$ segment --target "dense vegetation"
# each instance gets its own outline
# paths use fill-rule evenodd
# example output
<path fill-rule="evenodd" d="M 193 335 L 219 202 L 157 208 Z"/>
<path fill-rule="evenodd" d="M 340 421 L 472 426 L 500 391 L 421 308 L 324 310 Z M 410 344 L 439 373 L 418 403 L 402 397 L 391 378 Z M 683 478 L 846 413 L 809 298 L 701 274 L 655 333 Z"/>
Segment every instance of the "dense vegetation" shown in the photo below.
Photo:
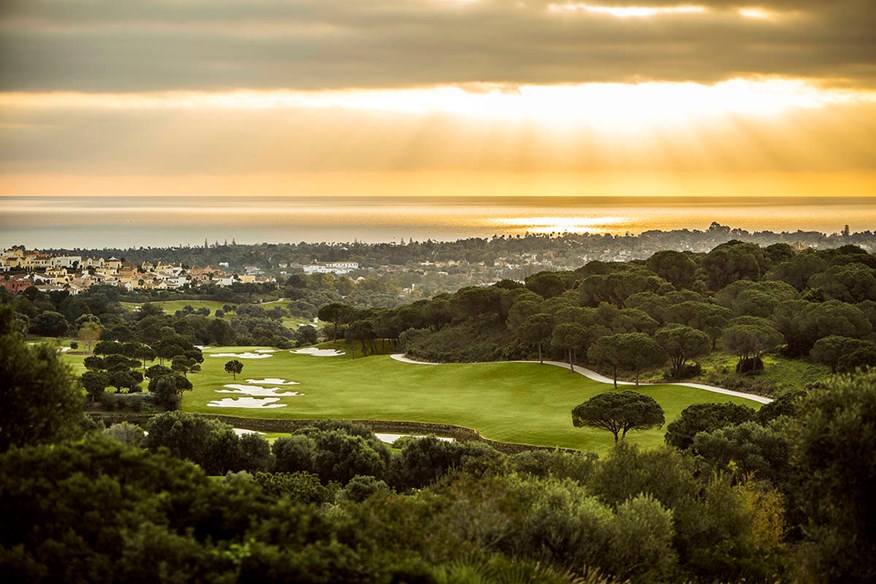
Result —
<path fill-rule="evenodd" d="M 69 396 L 60 412 L 39 393 L 20 393 L 32 376 L 22 373 L 2 398 L 16 397 L 19 411 L 56 415 L 58 432 L 49 435 L 10 425 L 10 414 L 3 409 L 0 428 L 13 428 L 0 456 L 0 567 L 7 582 L 101 581 L 306 582 L 625 582 L 867 582 L 873 579 L 872 489 L 876 480 L 876 376 L 839 377 L 828 386 L 780 399 L 756 413 L 730 407 L 685 413 L 670 434 L 689 437 L 702 414 L 705 421 L 690 441 L 671 439 L 668 446 L 643 452 L 622 442 L 606 457 L 544 449 L 506 456 L 482 444 L 448 443 L 431 438 L 408 439 L 395 455 L 364 427 L 342 422 L 318 422 L 270 444 L 257 434 L 238 437 L 228 425 L 174 411 L 151 418 L 144 430 L 125 423 L 102 430 L 81 418 L 84 398 L 54 352 L 25 346 L 4 308 L 0 351 L 42 361 L 59 375 L 45 381 L 45 390 Z M 3 362 L 4 379 L 15 364 Z"/>
<path fill-rule="evenodd" d="M 345 422 L 320 421 L 270 442 L 257 434 L 238 436 L 231 427 L 201 416 L 172 411 L 151 416 L 143 428 L 125 423 L 105 428 L 82 414 L 87 402 L 111 389 L 134 396 L 147 378 L 150 394 L 171 410 L 204 357 L 194 344 L 245 340 L 268 344 L 313 342 L 281 324 L 285 315 L 245 303 L 218 316 L 184 310 L 172 315 L 146 304 L 137 311 L 122 310 L 117 291 L 97 289 L 80 298 L 31 291 L 0 301 L 0 515 L 0 572 L 8 582 L 102 581 L 305 582 L 869 582 L 876 579 L 873 491 L 876 486 L 876 386 L 873 327 L 876 322 L 876 258 L 853 246 L 814 252 L 731 241 L 703 254 L 661 252 L 644 261 L 611 264 L 591 262 L 574 271 L 535 274 L 524 281 L 472 288 L 395 309 L 362 309 L 338 302 L 321 306 L 322 335 L 346 339 L 364 353 L 376 352 L 382 339 L 426 360 L 461 361 L 554 357 L 637 376 L 669 362 L 668 377 L 690 376 L 715 349 L 734 354 L 734 376 L 769 372 L 769 353 L 818 361 L 838 376 L 782 394 L 758 411 L 734 404 L 691 405 L 666 427 L 666 446 L 641 450 L 623 440 L 623 431 L 662 423 L 663 414 L 634 396 L 608 389 L 606 401 L 567 412 L 571 423 L 601 425 L 607 411 L 628 418 L 601 426 L 618 433 L 618 445 L 605 456 L 538 449 L 507 456 L 483 444 L 408 438 L 392 451 L 366 428 Z M 73 327 L 89 350 L 87 373 L 77 381 L 51 346 L 26 344 L 24 334 L 64 335 Z"/>

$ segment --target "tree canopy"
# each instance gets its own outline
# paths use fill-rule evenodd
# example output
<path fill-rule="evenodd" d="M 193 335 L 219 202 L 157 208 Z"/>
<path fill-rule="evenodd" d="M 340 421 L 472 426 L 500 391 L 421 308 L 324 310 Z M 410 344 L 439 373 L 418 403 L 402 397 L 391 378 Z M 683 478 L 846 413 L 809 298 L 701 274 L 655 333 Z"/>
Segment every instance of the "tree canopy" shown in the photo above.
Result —
<path fill-rule="evenodd" d="M 587 426 L 608 430 L 614 435 L 615 443 L 624 438 L 628 431 L 646 429 L 662 426 L 665 420 L 663 410 L 660 406 L 652 397 L 633 391 L 609 392 L 599 394 L 577 406 L 572 411 L 572 420 L 575 427 Z"/>

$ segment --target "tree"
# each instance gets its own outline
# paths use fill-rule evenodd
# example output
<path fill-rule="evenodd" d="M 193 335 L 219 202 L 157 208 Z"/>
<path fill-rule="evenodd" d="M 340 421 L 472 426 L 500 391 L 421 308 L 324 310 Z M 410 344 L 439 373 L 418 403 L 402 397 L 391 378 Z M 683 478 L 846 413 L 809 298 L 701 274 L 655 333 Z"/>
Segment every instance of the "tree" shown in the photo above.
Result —
<path fill-rule="evenodd" d="M 376 350 L 374 344 L 375 334 L 372 322 L 369 320 L 356 320 L 351 323 L 345 332 L 345 336 L 348 341 L 352 341 L 359 340 L 361 347 L 363 356 L 367 356 L 369 347 L 371 348 L 373 354 Z"/>
<path fill-rule="evenodd" d="M 724 348 L 738 356 L 737 372 L 741 373 L 755 370 L 760 362 L 760 356 L 764 353 L 774 349 L 782 343 L 782 335 L 765 320 L 754 317 L 743 317 L 751 320 L 738 324 L 732 324 L 725 329 L 721 337 Z"/>
<path fill-rule="evenodd" d="M 59 337 L 65 335 L 68 330 L 68 323 L 64 315 L 53 311 L 44 311 L 31 321 L 30 332 L 34 334 L 44 336 Z"/>
<path fill-rule="evenodd" d="M 543 365 L 543 344 L 550 341 L 553 329 L 553 321 L 550 315 L 540 313 L 532 315 L 524 320 L 516 331 L 518 337 L 524 342 L 537 345 L 539 358 L 539 362 Z"/>
<path fill-rule="evenodd" d="M 664 294 L 673 290 L 673 286 L 663 279 L 652 272 L 645 270 L 639 269 L 637 270 L 627 270 L 604 275 L 594 275 L 586 277 L 581 281 L 578 288 L 580 303 L 584 306 L 598 306 L 600 302 L 607 302 L 621 307 L 627 298 L 634 294 L 645 292 L 654 292 L 660 294 Z"/>
<path fill-rule="evenodd" d="M 84 348 L 88 351 L 90 351 L 95 342 L 100 338 L 103 328 L 99 322 L 87 321 L 78 329 L 78 338 L 83 342 Z"/>
<path fill-rule="evenodd" d="M 804 533 L 810 542 L 808 551 L 818 574 L 829 575 L 828 582 L 873 582 L 876 578 L 876 524 L 872 521 L 876 514 L 876 499 L 872 496 L 876 481 L 876 406 L 876 372 L 852 377 L 840 377 L 829 382 L 828 390 L 811 392 L 800 408 L 801 415 L 793 421 L 789 429 L 792 468 L 808 479 L 801 483 L 797 494 L 806 517 Z"/>
<path fill-rule="evenodd" d="M 299 345 L 311 345 L 316 343 L 318 339 L 316 328 L 310 325 L 298 327 L 296 334 L 296 340 Z"/>
<path fill-rule="evenodd" d="M 333 323 L 333 342 L 338 338 L 339 326 L 347 321 L 353 312 L 351 307 L 340 303 L 332 303 L 326 305 L 319 309 L 318 314 L 319 320 Z"/>
<path fill-rule="evenodd" d="M 837 373 L 837 367 L 840 361 L 844 356 L 852 354 L 857 350 L 869 346 L 873 346 L 873 343 L 859 339 L 855 339 L 836 335 L 833 335 L 817 340 L 809 354 L 816 362 L 822 363 L 831 367 L 832 373 Z"/>
<path fill-rule="evenodd" d="M 733 282 L 744 279 L 758 281 L 765 275 L 770 266 L 770 259 L 764 250 L 755 244 L 733 240 L 718 246 L 708 253 L 702 261 L 702 267 L 708 276 L 711 289 L 718 291 Z"/>
<path fill-rule="evenodd" d="M 730 425 L 711 431 L 702 431 L 694 436 L 691 450 L 697 455 L 715 468 L 721 470 L 732 468 L 739 477 L 752 473 L 758 478 L 776 483 L 787 480 L 789 446 L 787 437 L 775 425 L 763 426 L 754 421 L 748 421 L 735 425 Z"/>
<path fill-rule="evenodd" d="M 177 355 L 172 358 L 171 369 L 180 373 L 187 377 L 188 372 L 195 372 L 200 370 L 200 365 L 193 359 L 184 355 Z"/>
<path fill-rule="evenodd" d="M 711 347 L 711 340 L 704 332 L 684 325 L 670 325 L 657 331 L 655 339 L 663 348 L 668 356 L 672 367 L 672 377 L 677 380 L 685 375 L 685 363 L 689 359 L 708 354 Z"/>
<path fill-rule="evenodd" d="M 809 284 L 811 288 L 821 290 L 827 298 L 834 299 L 850 303 L 855 303 L 867 300 L 876 300 L 876 271 L 865 264 L 855 262 L 844 265 L 835 265 L 822 272 L 811 277 Z"/>
<path fill-rule="evenodd" d="M 723 329 L 733 316 L 732 310 L 712 303 L 697 301 L 685 301 L 667 308 L 665 312 L 665 319 L 667 323 L 674 323 L 683 324 L 701 330 L 709 336 L 712 342 L 712 349 L 714 349 L 718 338 L 720 338 Z"/>
<path fill-rule="evenodd" d="M 146 361 L 154 361 L 157 356 L 156 352 L 148 345 L 139 342 L 133 349 L 131 356 L 140 360 L 142 363 L 144 372 L 146 368 Z"/>
<path fill-rule="evenodd" d="M 869 343 L 857 349 L 848 354 L 842 356 L 839 360 L 837 366 L 838 371 L 844 373 L 853 373 L 859 369 L 866 370 L 876 368 L 876 343 Z"/>
<path fill-rule="evenodd" d="M 646 261 L 646 267 L 673 285 L 679 290 L 689 288 L 694 284 L 697 267 L 697 265 L 687 254 L 672 250 L 658 251 Z"/>
<path fill-rule="evenodd" d="M 666 443 L 682 450 L 688 449 L 693 443 L 694 437 L 701 432 L 711 432 L 724 427 L 754 420 L 756 413 L 751 407 L 729 403 L 714 403 L 696 404 L 686 407 L 677 418 L 667 425 L 665 437 Z"/>
<path fill-rule="evenodd" d="M 55 348 L 47 344 L 27 346 L 17 332 L 14 310 L 8 305 L 0 305 L 0 392 L 0 451 L 5 451 L 11 447 L 52 442 L 75 436 L 80 433 L 84 402 L 83 396 L 69 369 L 61 360 Z"/>
<path fill-rule="evenodd" d="M 825 261 L 813 253 L 802 253 L 790 259 L 774 266 L 768 277 L 786 282 L 801 292 L 806 288 L 810 278 L 819 273 L 824 271 L 828 266 Z"/>
<path fill-rule="evenodd" d="M 560 323 L 553 328 L 551 340 L 551 345 L 563 349 L 566 353 L 571 371 L 574 371 L 574 364 L 576 353 L 578 348 L 584 346 L 587 340 L 587 329 L 582 325 L 575 323 Z"/>
<path fill-rule="evenodd" d="M 81 384 L 85 389 L 93 404 L 96 397 L 100 396 L 110 384 L 110 379 L 106 373 L 95 371 L 87 371 L 81 376 L 80 381 Z"/>
<path fill-rule="evenodd" d="M 232 373 L 235 380 L 236 380 L 236 375 L 242 372 L 243 368 L 243 364 L 238 360 L 231 360 L 225 364 L 224 368 L 227 373 Z"/>
<path fill-rule="evenodd" d="M 662 426 L 665 420 L 663 410 L 660 406 L 652 397 L 632 391 L 608 392 L 599 394 L 572 409 L 572 420 L 575 427 L 588 426 L 612 431 L 616 445 L 620 439 L 624 439 L 628 431 L 648 429 Z"/>
<path fill-rule="evenodd" d="M 635 382 L 638 386 L 640 371 L 645 368 L 658 366 L 666 361 L 666 354 L 658 343 L 651 337 L 644 333 L 621 333 L 600 338 L 588 349 L 588 360 L 598 364 L 611 366 L 615 389 L 617 389 L 617 374 L 619 368 L 635 371 Z"/>
<path fill-rule="evenodd" d="M 779 303 L 773 315 L 773 324 L 783 335 L 787 343 L 788 354 L 798 356 L 808 354 L 817 340 L 828 336 L 835 335 L 853 338 L 865 338 L 874 328 L 864 312 L 857 307 L 837 300 L 822 302 L 809 302 L 805 300 L 792 300 Z"/>
<path fill-rule="evenodd" d="M 565 280 L 558 274 L 554 272 L 540 272 L 525 278 L 525 287 L 546 299 L 559 296 L 567 289 Z"/>
<path fill-rule="evenodd" d="M 193 386 L 187 378 L 174 372 L 172 373 L 151 377 L 148 387 L 149 391 L 154 395 L 156 399 L 165 409 L 170 410 L 176 409 L 179 405 L 183 391 L 192 390 Z"/>

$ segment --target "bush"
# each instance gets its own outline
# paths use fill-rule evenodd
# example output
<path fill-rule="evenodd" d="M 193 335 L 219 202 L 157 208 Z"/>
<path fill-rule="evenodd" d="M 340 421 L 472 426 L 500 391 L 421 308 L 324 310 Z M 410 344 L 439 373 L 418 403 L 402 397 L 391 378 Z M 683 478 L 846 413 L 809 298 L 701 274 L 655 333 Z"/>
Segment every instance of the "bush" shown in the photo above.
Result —
<path fill-rule="evenodd" d="M 103 431 L 104 434 L 113 438 L 127 445 L 137 447 L 141 446 L 145 438 L 145 433 L 143 429 L 137 425 L 126 422 L 120 422 L 111 426 Z"/>
<path fill-rule="evenodd" d="M 380 493 L 389 493 L 389 488 L 385 482 L 372 476 L 361 475 L 355 477 L 349 481 L 342 491 L 341 496 L 343 499 L 354 502 L 362 502 L 370 497 Z"/>
<path fill-rule="evenodd" d="M 740 359 L 736 366 L 735 370 L 737 374 L 751 374 L 764 370 L 764 363 L 760 357 L 751 357 L 749 358 Z"/>

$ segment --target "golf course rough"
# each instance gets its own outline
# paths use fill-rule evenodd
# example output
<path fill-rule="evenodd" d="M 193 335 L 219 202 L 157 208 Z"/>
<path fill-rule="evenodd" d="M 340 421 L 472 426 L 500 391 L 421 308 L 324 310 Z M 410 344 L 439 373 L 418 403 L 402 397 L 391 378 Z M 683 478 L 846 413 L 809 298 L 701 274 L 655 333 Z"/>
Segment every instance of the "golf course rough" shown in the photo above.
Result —
<path fill-rule="evenodd" d="M 404 421 L 449 424 L 472 428 L 488 439 L 505 442 L 600 451 L 609 449 L 614 438 L 607 431 L 572 427 L 571 411 L 575 406 L 599 393 L 613 390 L 611 386 L 591 380 L 562 368 L 534 363 L 443 364 L 439 367 L 423 367 L 396 361 L 386 354 L 354 359 L 348 355 L 316 360 L 310 355 L 283 351 L 269 354 L 271 358 L 247 360 L 244 371 L 248 382 L 295 382 L 295 396 L 284 396 L 279 392 L 264 398 L 247 395 L 231 399 L 226 392 L 233 379 L 223 370 L 223 359 L 205 359 L 202 372 L 188 376 L 195 388 L 184 394 L 182 409 L 189 412 L 216 413 L 218 408 L 210 402 L 220 402 L 223 413 L 244 417 L 307 419 L 350 419 Z M 761 404 L 740 397 L 723 395 L 689 387 L 654 385 L 640 387 L 639 391 L 655 398 L 665 411 L 667 425 L 689 404 L 736 402 L 757 409 Z M 664 428 L 630 433 L 626 439 L 645 447 L 653 447 L 663 443 Z M 215 347 L 205 351 L 205 355 L 254 352 L 264 347 Z"/>

